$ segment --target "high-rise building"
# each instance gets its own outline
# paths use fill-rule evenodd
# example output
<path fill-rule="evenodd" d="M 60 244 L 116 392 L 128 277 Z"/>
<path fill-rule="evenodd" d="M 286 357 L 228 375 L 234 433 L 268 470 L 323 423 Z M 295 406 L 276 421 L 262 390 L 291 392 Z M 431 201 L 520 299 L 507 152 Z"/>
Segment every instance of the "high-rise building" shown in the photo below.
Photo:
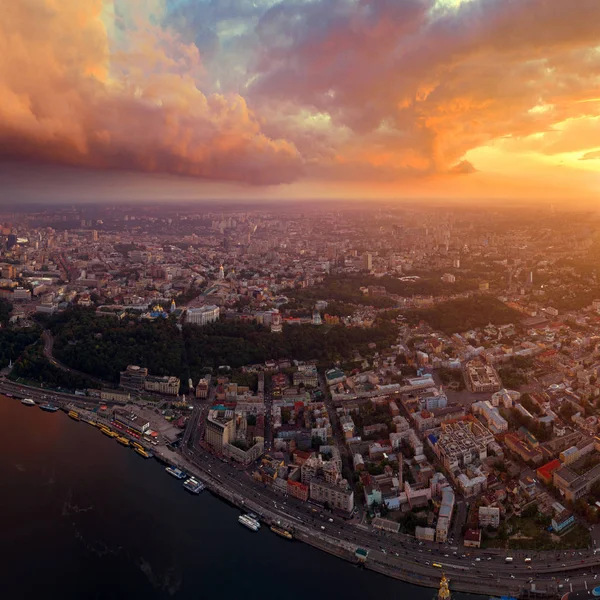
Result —
<path fill-rule="evenodd" d="M 232 417 L 228 418 L 227 414 L 223 415 L 221 411 L 211 410 L 206 421 L 205 432 L 205 441 L 218 452 L 222 452 L 223 446 L 235 438 L 235 421 Z"/>
<path fill-rule="evenodd" d="M 367 271 L 371 271 L 372 269 L 372 254 L 368 252 L 367 252 L 363 255 L 362 259 L 363 263 L 363 270 Z"/>
<path fill-rule="evenodd" d="M 91 235 L 93 243 L 98 241 L 98 231 L 96 230 L 92 230 L 92 234 Z"/>

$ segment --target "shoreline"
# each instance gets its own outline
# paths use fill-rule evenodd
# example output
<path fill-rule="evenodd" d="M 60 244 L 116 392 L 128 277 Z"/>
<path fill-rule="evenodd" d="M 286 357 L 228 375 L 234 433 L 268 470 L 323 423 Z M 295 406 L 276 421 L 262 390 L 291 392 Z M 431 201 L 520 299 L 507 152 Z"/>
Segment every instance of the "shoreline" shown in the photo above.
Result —
<path fill-rule="evenodd" d="M 318 531 L 303 523 L 299 524 L 289 519 L 287 521 L 270 509 L 241 494 L 196 464 L 186 453 L 186 448 L 181 448 L 175 451 L 163 446 L 151 448 L 155 458 L 162 464 L 183 469 L 204 483 L 210 492 L 214 495 L 242 511 L 256 512 L 265 524 L 282 526 L 294 530 L 294 538 L 315 548 L 352 564 L 403 582 L 425 588 L 437 589 L 443 571 L 436 571 L 431 574 L 415 572 L 415 565 L 410 571 L 393 564 L 394 559 L 390 556 L 375 557 L 373 553 L 379 554 L 378 549 L 344 540 Z M 506 594 L 515 596 L 515 589 L 505 588 L 496 582 L 485 582 L 482 575 L 476 575 L 477 582 L 468 581 L 464 578 L 450 578 L 451 591 L 489 596 L 491 587 L 496 588 L 493 593 L 499 595 Z M 86 412 L 91 408 L 82 398 L 70 399 L 61 398 L 56 404 L 66 413 L 70 406 Z M 366 561 L 359 561 L 354 552 L 359 547 L 364 547 L 370 552 Z M 554 594 L 534 596 L 540 600 L 561 597 Z M 7 396 L 6 400 L 17 400 Z M 431 570 L 421 566 L 421 570 Z M 264 498 L 265 502 L 269 502 L 268 498 Z"/>

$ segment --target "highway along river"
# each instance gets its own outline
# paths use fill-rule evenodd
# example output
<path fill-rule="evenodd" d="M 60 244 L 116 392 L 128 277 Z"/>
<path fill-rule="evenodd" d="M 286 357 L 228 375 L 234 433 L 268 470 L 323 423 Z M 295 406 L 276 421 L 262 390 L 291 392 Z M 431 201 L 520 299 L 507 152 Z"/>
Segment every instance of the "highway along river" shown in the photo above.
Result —
<path fill-rule="evenodd" d="M 3 559 L 0 563 L 1 587 L 4 597 L 127 600 L 223 598 L 304 600 L 311 598 L 363 599 L 369 597 L 391 597 L 409 600 L 432 600 L 434 590 L 412 586 L 356 567 L 299 542 L 281 539 L 264 527 L 255 534 L 237 523 L 239 511 L 205 492 L 198 496 L 191 495 L 154 460 L 145 460 L 85 423 L 72 421 L 63 412 L 47 413 L 36 407 L 26 407 L 17 400 L 0 396 L 0 519 L 2 526 Z M 453 600 L 477 599 L 464 594 L 454 594 Z"/>

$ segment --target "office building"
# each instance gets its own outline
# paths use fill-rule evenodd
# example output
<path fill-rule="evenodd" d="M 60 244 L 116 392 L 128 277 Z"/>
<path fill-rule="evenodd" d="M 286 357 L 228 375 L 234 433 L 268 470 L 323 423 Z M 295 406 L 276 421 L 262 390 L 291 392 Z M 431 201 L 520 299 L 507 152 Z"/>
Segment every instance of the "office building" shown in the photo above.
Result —
<path fill-rule="evenodd" d="M 191 308 L 186 310 L 186 324 L 205 325 L 217 321 L 220 315 L 220 308 L 215 305 L 209 305 L 196 308 Z"/>

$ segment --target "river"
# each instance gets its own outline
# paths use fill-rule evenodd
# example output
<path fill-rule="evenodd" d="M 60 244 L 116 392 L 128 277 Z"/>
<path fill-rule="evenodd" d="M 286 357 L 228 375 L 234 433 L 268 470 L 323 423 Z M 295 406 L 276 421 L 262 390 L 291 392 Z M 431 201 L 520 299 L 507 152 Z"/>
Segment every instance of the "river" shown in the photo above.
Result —
<path fill-rule="evenodd" d="M 2 592 L 18 598 L 44 597 L 64 600 L 175 599 L 219 598 L 304 600 L 316 597 L 364 600 L 369 597 L 391 597 L 412 600 L 431 600 L 435 591 L 406 584 L 359 568 L 296 541 L 285 541 L 264 527 L 256 534 L 237 524 L 238 510 L 205 492 L 198 496 L 191 495 L 154 460 L 145 460 L 83 422 L 71 421 L 63 412 L 47 413 L 36 407 L 25 407 L 17 400 L 0 396 L 0 514 L 3 554 L 0 568 Z M 454 593 L 453 600 L 473 600 L 477 597 Z"/>

